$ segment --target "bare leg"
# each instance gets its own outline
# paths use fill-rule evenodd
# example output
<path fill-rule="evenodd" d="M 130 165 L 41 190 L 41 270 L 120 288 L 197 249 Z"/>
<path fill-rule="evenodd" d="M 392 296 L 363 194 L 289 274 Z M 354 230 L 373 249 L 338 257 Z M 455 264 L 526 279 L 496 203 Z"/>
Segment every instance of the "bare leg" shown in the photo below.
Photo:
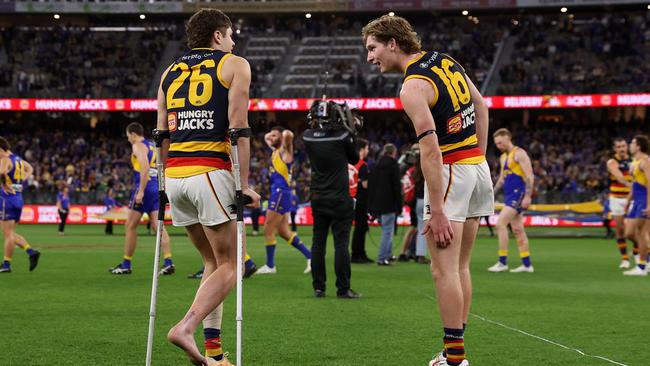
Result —
<path fill-rule="evenodd" d="M 191 241 L 199 251 L 201 255 L 204 269 L 203 276 L 200 283 L 202 285 L 217 268 L 217 264 L 216 255 L 200 224 L 195 224 L 186 228 Z M 219 304 L 219 306 L 209 314 L 203 322 L 203 328 L 220 328 L 222 307 L 223 304 Z M 195 344 L 187 343 L 180 347 L 183 349 L 189 349 L 188 356 L 189 358 L 196 357 L 195 351 L 200 352 Z M 214 319 L 207 319 L 209 318 L 218 318 L 218 325 L 212 324 Z M 196 350 L 192 350 L 193 346 Z M 206 324 L 206 322 L 211 324 Z"/>
<path fill-rule="evenodd" d="M 639 251 L 639 256 L 641 260 L 647 260 L 649 251 L 650 229 L 650 219 L 639 219 L 637 234 Z"/>
<path fill-rule="evenodd" d="M 480 222 L 480 218 L 468 218 L 464 224 L 463 228 L 460 257 L 460 278 L 463 295 L 463 323 L 467 325 L 473 292 L 470 269 L 470 260 L 473 247 L 479 227 Z"/>
<path fill-rule="evenodd" d="M 12 258 L 15 246 L 15 241 L 14 237 L 15 231 L 15 221 L 11 220 L 12 221 L 2 221 L 2 226 L 4 241 L 4 257 L 8 258 Z"/>
<path fill-rule="evenodd" d="M 133 256 L 137 243 L 137 228 L 143 213 L 133 210 L 129 210 L 126 222 L 125 223 L 125 237 L 124 256 L 130 258 Z"/>
<path fill-rule="evenodd" d="M 167 231 L 163 224 L 161 241 L 161 245 L 163 252 L 163 254 L 171 254 L 171 251 L 170 238 Z M 150 215 L 149 213 L 152 230 L 157 231 L 158 225 L 158 220 L 155 220 L 151 218 L 156 218 L 157 216 L 158 211 L 153 211 Z M 134 248 L 135 250 L 135 245 Z"/>
<path fill-rule="evenodd" d="M 625 237 L 625 233 L 624 216 L 614 216 L 615 221 L 616 225 L 616 238 L 623 238 Z"/>
<path fill-rule="evenodd" d="M 522 215 L 518 214 L 519 215 L 515 216 L 511 222 L 511 227 L 516 240 L 518 245 L 519 253 L 525 252 L 529 252 L 529 243 L 527 235 L 525 229 Z"/>
<path fill-rule="evenodd" d="M 294 233 L 290 230 L 290 226 L 288 218 L 289 213 L 286 214 L 281 216 L 280 221 L 278 227 L 278 232 L 280 236 L 281 237 L 286 241 L 290 240 Z"/>
<path fill-rule="evenodd" d="M 267 210 L 265 219 L 264 228 L 264 234 L 266 243 L 271 243 L 276 241 L 276 234 L 284 216 L 274 211 Z"/>
<path fill-rule="evenodd" d="M 275 266 L 276 233 L 281 226 L 284 215 L 281 215 L 275 211 L 267 210 L 264 226 L 265 245 L 266 257 L 266 265 L 257 273 L 264 274 L 269 272 L 273 273 Z M 267 269 L 271 269 L 271 271 L 267 271 Z"/>
<path fill-rule="evenodd" d="M 16 245 L 21 248 L 23 248 L 26 246 L 27 242 L 25 238 L 21 235 L 15 232 L 15 230 L 14 228 L 13 238 L 15 245 Z"/>
<path fill-rule="evenodd" d="M 629 219 L 627 223 L 625 225 L 625 237 L 631 241 L 636 242 L 638 242 L 636 232 L 636 219 Z"/>
<path fill-rule="evenodd" d="M 498 217 L 496 228 L 498 238 L 499 246 L 499 250 L 508 251 L 509 242 L 508 225 L 518 214 L 516 210 L 510 207 L 505 206 L 501 211 Z"/>
<path fill-rule="evenodd" d="M 194 339 L 194 332 L 203 319 L 222 302 L 234 286 L 236 281 L 236 238 L 237 232 L 235 220 L 213 227 L 203 227 L 204 232 L 216 257 L 218 267 L 208 276 L 204 275 L 204 280 L 197 292 L 193 303 L 182 320 L 169 331 L 168 338 L 171 342 L 184 350 L 194 365 L 203 365 L 206 361 L 197 348 Z M 197 224 L 187 228 L 188 232 L 193 240 L 197 238 Z M 206 252 L 205 243 L 194 242 L 201 253 Z"/>
<path fill-rule="evenodd" d="M 435 244 L 434 240 L 430 234 L 427 235 L 427 242 L 432 260 L 431 268 L 437 292 L 438 304 L 443 325 L 445 328 L 462 329 L 464 305 L 463 292 L 459 270 L 461 250 L 461 243 L 463 236 L 463 229 L 464 223 L 460 222 L 451 221 L 452 230 L 454 234 L 452 242 L 447 248 L 438 248 Z"/>

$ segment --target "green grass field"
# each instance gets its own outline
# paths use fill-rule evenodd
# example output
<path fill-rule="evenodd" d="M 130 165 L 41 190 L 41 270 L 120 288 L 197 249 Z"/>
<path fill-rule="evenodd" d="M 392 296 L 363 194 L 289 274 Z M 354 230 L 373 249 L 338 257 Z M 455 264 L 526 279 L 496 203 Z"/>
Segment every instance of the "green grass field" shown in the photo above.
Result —
<path fill-rule="evenodd" d="M 488 273 L 485 269 L 496 261 L 496 239 L 480 236 L 472 262 L 475 293 L 471 319 L 466 334 L 468 357 L 473 365 L 611 365 L 615 363 L 581 355 L 558 344 L 617 361 L 619 365 L 648 365 L 647 342 L 650 278 L 625 278 L 617 267 L 619 259 L 615 242 L 603 239 L 531 239 L 535 274 Z M 123 242 L 122 227 L 112 236 L 104 236 L 102 226 L 69 226 L 64 237 L 56 236 L 56 226 L 25 226 L 18 229 L 42 253 L 41 262 L 34 272 L 28 272 L 27 256 L 18 249 L 14 256 L 13 273 L 0 276 L 0 365 L 143 365 L 145 356 L 154 236 L 141 236 L 132 275 L 119 277 L 108 275 L 107 268 L 120 262 Z M 312 298 L 311 277 L 302 273 L 305 263 L 299 252 L 287 245 L 279 244 L 276 256 L 279 273 L 274 276 L 256 276 L 245 281 L 244 312 L 245 365 L 269 365 L 427 365 L 433 352 L 441 348 L 442 333 L 428 266 L 403 262 L 389 268 L 372 265 L 353 265 L 352 288 L 364 295 L 357 302 L 335 298 L 331 240 L 328 249 L 328 298 Z M 184 353 L 164 340 L 167 330 L 181 318 L 191 301 L 199 281 L 185 278 L 200 267 L 200 258 L 181 230 L 171 229 L 177 274 L 160 279 L 153 365 L 186 365 Z M 235 353 L 234 293 L 226 300 L 223 329 L 224 349 Z M 265 264 L 263 237 L 249 237 L 249 251 L 259 265 Z M 379 240 L 377 228 L 372 230 L 367 246 L 371 254 L 375 254 Z M 305 227 L 299 231 L 306 244 L 311 246 L 311 228 Z M 511 245 L 511 264 L 517 263 L 515 246 Z M 200 330 L 196 339 L 203 344 Z M 534 336 L 557 342 L 552 344 Z"/>

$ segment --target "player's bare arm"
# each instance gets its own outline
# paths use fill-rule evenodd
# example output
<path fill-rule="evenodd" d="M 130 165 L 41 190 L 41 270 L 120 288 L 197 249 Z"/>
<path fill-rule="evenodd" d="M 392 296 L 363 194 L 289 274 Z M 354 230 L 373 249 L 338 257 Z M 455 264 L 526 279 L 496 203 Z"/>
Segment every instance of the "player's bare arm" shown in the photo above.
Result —
<path fill-rule="evenodd" d="M 484 99 L 479 91 L 473 83 L 470 78 L 466 76 L 465 78 L 469 87 L 471 99 L 475 109 L 475 125 L 479 148 L 485 156 L 488 143 L 489 117 L 489 111 Z"/>
<path fill-rule="evenodd" d="M 281 152 L 283 161 L 289 164 L 293 162 L 293 143 L 294 135 L 292 131 L 285 129 L 282 133 L 281 140 L 282 138 L 282 148 Z"/>
<path fill-rule="evenodd" d="M 133 152 L 139 164 L 140 181 L 139 183 L 138 190 L 136 193 L 135 199 L 136 203 L 142 203 L 146 186 L 149 180 L 149 162 L 147 158 L 148 149 L 143 143 L 139 142 L 132 145 Z"/>
<path fill-rule="evenodd" d="M 620 171 L 618 162 L 614 159 L 609 159 L 607 162 L 607 169 L 610 174 L 620 183 L 628 187 L 632 187 L 632 183 L 625 178 L 621 171 Z"/>
<path fill-rule="evenodd" d="M 243 58 L 236 56 L 232 56 L 225 61 L 222 71 L 222 76 L 230 85 L 228 97 L 229 105 L 228 112 L 229 128 L 249 128 L 248 117 L 249 92 L 251 77 L 251 72 L 249 63 Z M 250 206 L 259 206 L 260 196 L 248 186 L 248 182 L 250 158 L 250 138 L 244 137 L 238 144 L 238 149 L 242 190 L 243 194 L 250 196 L 253 202 Z"/>
<path fill-rule="evenodd" d="M 524 181 L 525 183 L 525 194 L 521 204 L 522 208 L 526 209 L 530 206 L 531 200 L 534 184 L 534 177 L 531 160 L 525 150 L 519 148 L 515 153 L 515 159 L 521 167 L 525 175 Z"/>
<path fill-rule="evenodd" d="M 171 64 L 164 72 L 161 79 L 157 94 L 157 129 L 161 131 L 168 131 L 169 127 L 168 124 L 168 120 L 165 95 L 162 86 L 162 82 L 165 78 L 171 67 Z M 162 143 L 160 150 L 160 154 L 161 162 L 163 165 L 163 170 L 166 166 L 166 162 L 169 148 L 170 140 L 165 138 Z"/>
<path fill-rule="evenodd" d="M 419 142 L 421 154 L 421 166 L 427 185 L 430 200 L 431 218 L 425 225 L 424 234 L 431 235 L 438 247 L 444 248 L 450 245 L 453 235 L 453 231 L 450 223 L 443 211 L 443 204 L 444 194 L 442 190 L 442 153 L 438 144 L 437 135 L 433 133 L 422 138 Z M 435 131 L 435 124 L 429 108 L 430 101 L 435 97 L 432 86 L 426 81 L 421 79 L 410 79 L 405 82 L 400 93 L 400 97 L 405 111 L 411 120 L 418 136 L 428 131 Z"/>
<path fill-rule="evenodd" d="M 272 132 L 267 132 L 264 136 L 264 140 L 267 146 L 273 150 L 275 149 L 273 145 L 272 138 Z"/>
<path fill-rule="evenodd" d="M 498 178 L 494 186 L 494 193 L 496 194 L 502 187 L 504 183 L 504 165 L 502 164 L 500 164 L 500 173 Z"/>
<path fill-rule="evenodd" d="M 647 192 L 650 192 L 650 158 L 646 157 L 642 159 L 641 159 L 639 163 L 639 167 L 642 172 L 644 173 L 646 180 L 646 186 Z M 650 217 L 650 195 L 646 195 L 646 209 L 644 210 L 644 214 L 646 217 Z"/>
<path fill-rule="evenodd" d="M 24 160 L 23 159 L 22 163 L 24 171 L 24 180 L 27 180 L 33 175 L 34 169 L 31 164 Z"/>
<path fill-rule="evenodd" d="M 8 182 L 7 175 L 12 166 L 11 160 L 8 158 L 2 158 L 0 161 L 0 188 L 7 193 L 12 194 L 16 193 L 12 186 Z"/>

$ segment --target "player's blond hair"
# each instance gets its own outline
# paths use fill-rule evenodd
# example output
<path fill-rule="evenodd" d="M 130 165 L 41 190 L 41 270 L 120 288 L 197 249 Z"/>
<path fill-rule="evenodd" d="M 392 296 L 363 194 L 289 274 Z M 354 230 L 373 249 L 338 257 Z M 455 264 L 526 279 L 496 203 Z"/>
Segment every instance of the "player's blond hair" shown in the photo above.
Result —
<path fill-rule="evenodd" d="M 410 23 L 402 17 L 396 16 L 383 15 L 367 24 L 362 30 L 364 44 L 371 35 L 381 43 L 386 44 L 393 38 L 397 45 L 407 54 L 413 54 L 421 51 L 421 43 L 419 38 Z"/>
<path fill-rule="evenodd" d="M 512 139 L 512 135 L 510 131 L 508 129 L 504 128 L 500 128 L 493 133 L 493 137 L 495 138 L 499 136 L 506 136 L 511 139 Z"/>

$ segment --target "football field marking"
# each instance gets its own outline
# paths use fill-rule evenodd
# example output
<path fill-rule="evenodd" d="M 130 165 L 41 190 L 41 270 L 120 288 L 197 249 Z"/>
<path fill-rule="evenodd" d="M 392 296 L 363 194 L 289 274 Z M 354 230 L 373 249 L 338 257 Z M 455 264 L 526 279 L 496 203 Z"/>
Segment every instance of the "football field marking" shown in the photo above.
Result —
<path fill-rule="evenodd" d="M 582 356 L 592 358 L 599 359 L 608 362 L 612 364 L 623 366 L 628 366 L 627 364 L 612 360 L 602 356 L 594 355 L 589 354 L 579 349 L 564 345 L 555 341 L 547 339 L 542 337 L 507 325 L 470 312 L 470 316 L 488 323 L 513 331 L 529 337 L 537 339 L 550 344 L 567 350 L 576 352 Z M 436 298 L 430 295 L 425 294 L 425 298 L 426 297 L 436 302 Z"/>

